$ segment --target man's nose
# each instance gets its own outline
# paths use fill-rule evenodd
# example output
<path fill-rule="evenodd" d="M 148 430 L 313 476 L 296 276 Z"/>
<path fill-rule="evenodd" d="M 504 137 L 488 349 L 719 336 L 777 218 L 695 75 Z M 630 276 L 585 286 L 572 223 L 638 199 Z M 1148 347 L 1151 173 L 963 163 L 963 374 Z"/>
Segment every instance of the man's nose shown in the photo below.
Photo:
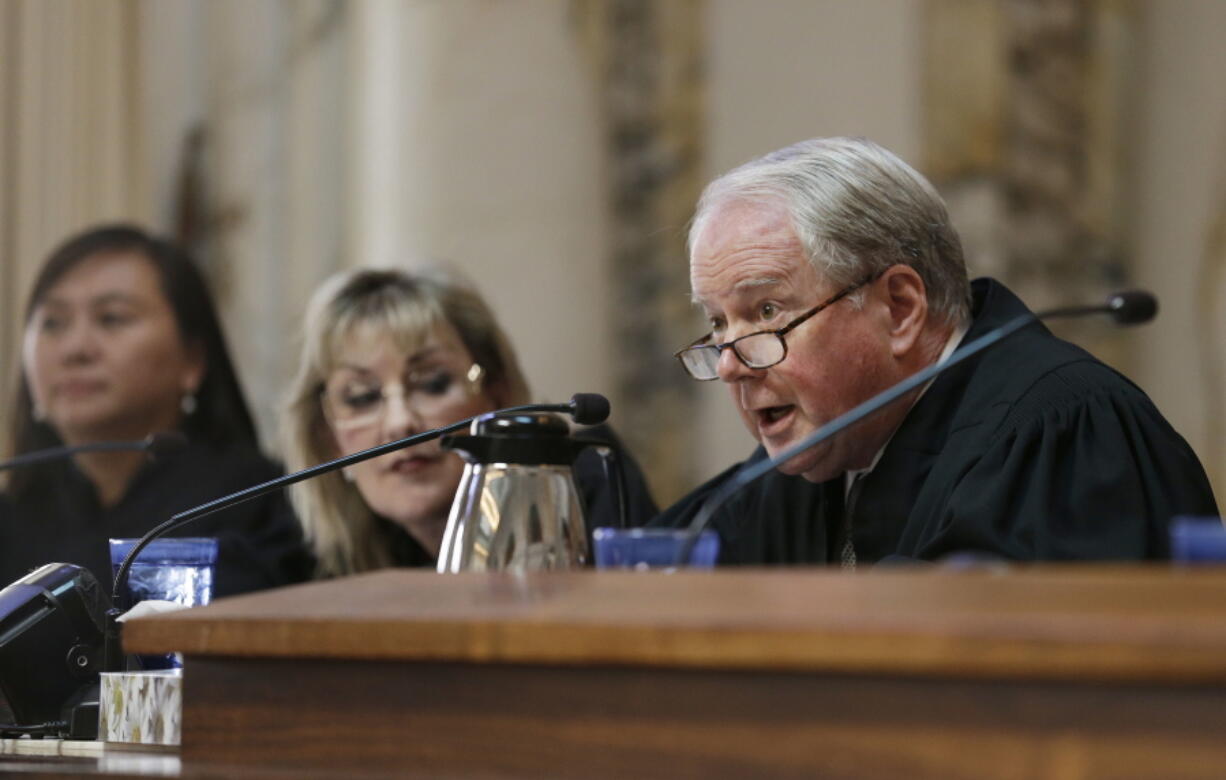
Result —
<path fill-rule="evenodd" d="M 721 351 L 716 368 L 719 379 L 727 383 L 735 382 L 756 375 L 757 371 L 748 367 L 739 357 L 731 346 L 725 348 Z"/>

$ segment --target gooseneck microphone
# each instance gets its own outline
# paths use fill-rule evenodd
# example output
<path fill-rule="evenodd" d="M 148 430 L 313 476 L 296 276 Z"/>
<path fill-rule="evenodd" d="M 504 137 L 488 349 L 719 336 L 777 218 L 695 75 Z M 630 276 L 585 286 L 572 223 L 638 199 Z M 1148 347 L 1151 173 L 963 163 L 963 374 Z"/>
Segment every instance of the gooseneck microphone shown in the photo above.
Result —
<path fill-rule="evenodd" d="M 261 483 L 178 513 L 149 531 L 134 545 L 117 570 L 112 596 L 115 604 L 120 604 L 122 590 L 131 566 L 141 551 L 152 541 L 170 531 L 193 520 L 261 496 L 274 490 L 389 453 L 429 441 L 465 428 L 481 414 L 451 424 L 370 448 Z M 604 396 L 592 393 L 577 393 L 565 404 L 529 404 L 497 410 L 492 413 L 499 416 L 520 413 L 553 412 L 569 414 L 579 425 L 593 425 L 604 421 L 610 413 L 610 403 Z"/>
<path fill-rule="evenodd" d="M 108 614 L 105 671 L 119 671 L 122 654 L 119 640 L 117 619 L 127 606 L 123 594 L 132 564 L 143 550 L 153 541 L 167 533 L 198 518 L 256 498 L 278 489 L 392 452 L 426 442 L 465 428 L 478 418 L 490 413 L 483 413 L 451 424 L 370 448 L 261 483 L 178 513 L 149 531 L 133 546 L 116 571 L 112 593 L 112 608 Z M 552 412 L 568 414 L 579 425 L 593 425 L 603 422 L 610 414 L 610 402 L 603 395 L 592 393 L 577 393 L 567 403 L 521 405 L 491 412 L 498 416 L 522 413 Z"/>
<path fill-rule="evenodd" d="M 609 400 L 604 395 L 593 393 L 577 393 L 565 404 L 546 405 L 530 409 L 534 411 L 552 411 L 570 414 L 576 424 L 587 426 L 594 425 L 604 422 L 609 416 L 611 409 Z M 495 412 L 499 415 L 529 409 L 528 407 L 521 407 Z"/>
<path fill-rule="evenodd" d="M 1041 320 L 1101 314 L 1109 314 L 1116 324 L 1128 326 L 1148 322 L 1157 314 L 1158 306 L 1156 298 L 1150 292 L 1135 290 L 1112 294 L 1104 304 L 1054 308 L 1038 313 L 1027 312 L 959 348 L 944 361 L 933 364 L 871 398 L 815 430 L 801 441 L 773 458 L 767 458 L 740 469 L 702 505 L 689 526 L 677 557 L 677 566 L 688 565 L 698 538 L 720 506 L 747 484 L 912 392 L 934 378 L 939 374 L 1007 338 L 1023 328 Z"/>
<path fill-rule="evenodd" d="M 182 450 L 189 443 L 185 435 L 177 431 L 155 432 L 141 440 L 95 442 L 71 446 L 58 446 L 28 453 L 0 462 L 0 471 L 29 466 L 45 462 L 68 458 L 81 453 L 127 451 L 143 452 L 153 459 Z"/>

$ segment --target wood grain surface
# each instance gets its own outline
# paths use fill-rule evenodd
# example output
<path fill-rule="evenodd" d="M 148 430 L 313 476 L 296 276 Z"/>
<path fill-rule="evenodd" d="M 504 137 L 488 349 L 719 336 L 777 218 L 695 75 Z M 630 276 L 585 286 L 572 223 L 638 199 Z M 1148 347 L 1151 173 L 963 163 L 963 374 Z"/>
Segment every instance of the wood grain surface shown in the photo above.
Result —
<path fill-rule="evenodd" d="M 1091 566 L 1079 565 L 962 571 L 912 569 L 855 574 L 818 570 L 727 570 L 683 573 L 585 572 L 520 575 L 440 575 L 429 571 L 393 570 L 222 600 L 208 607 L 130 621 L 123 632 L 129 652 L 285 658 L 306 658 L 815 671 L 836 674 L 933 675 L 958 678 L 1186 683 L 1226 681 L 1226 573 L 1212 569 L 1180 569 L 1167 566 Z"/>
<path fill-rule="evenodd" d="M 410 777 L 755 778 L 765 777 L 904 778 L 911 780 L 988 780 L 992 778 L 1219 778 L 1226 763 L 1226 688 L 1211 688 L 841 676 L 788 672 L 425 663 L 188 657 L 183 756 L 185 768 L 223 761 L 230 765 L 347 774 L 401 772 Z"/>

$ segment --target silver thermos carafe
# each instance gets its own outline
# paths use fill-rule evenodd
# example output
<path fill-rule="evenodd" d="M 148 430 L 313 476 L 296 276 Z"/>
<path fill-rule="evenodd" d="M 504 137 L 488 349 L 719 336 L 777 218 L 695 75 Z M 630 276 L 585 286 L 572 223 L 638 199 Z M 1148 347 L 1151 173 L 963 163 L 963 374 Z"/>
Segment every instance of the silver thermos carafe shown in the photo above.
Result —
<path fill-rule="evenodd" d="M 449 516 L 437 563 L 438 572 L 491 571 L 530 571 L 582 567 L 589 560 L 586 526 L 572 469 L 575 458 L 587 444 L 570 438 L 567 423 L 553 414 L 524 414 L 500 417 L 490 413 L 473 420 L 469 434 L 443 437 L 443 448 L 457 450 L 467 462 Z"/>

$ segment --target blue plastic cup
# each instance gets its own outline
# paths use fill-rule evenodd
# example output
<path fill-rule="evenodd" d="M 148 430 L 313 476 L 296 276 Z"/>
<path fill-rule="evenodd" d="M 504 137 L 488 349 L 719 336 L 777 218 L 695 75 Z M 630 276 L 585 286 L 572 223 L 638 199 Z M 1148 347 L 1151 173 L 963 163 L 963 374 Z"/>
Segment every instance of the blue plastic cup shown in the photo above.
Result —
<path fill-rule="evenodd" d="M 634 528 L 630 529 L 596 528 L 593 533 L 596 567 L 601 569 L 622 568 L 645 570 L 668 570 L 677 568 L 678 560 L 688 534 L 686 530 L 663 528 Z M 687 566 L 693 568 L 712 568 L 716 564 L 719 548 L 719 537 L 713 530 L 707 530 L 702 533 L 693 548 Z"/>
<path fill-rule="evenodd" d="M 143 550 L 130 568 L 127 586 L 128 604 L 133 605 L 143 600 L 154 599 L 175 602 L 185 606 L 197 606 L 210 603 L 218 547 L 216 538 L 162 538 L 152 542 Z M 134 539 L 110 539 L 110 551 L 113 574 L 117 573 L 121 563 L 138 541 Z"/>
<path fill-rule="evenodd" d="M 1184 563 L 1226 563 L 1226 529 L 1221 518 L 1215 517 L 1198 517 L 1180 516 L 1171 520 L 1170 535 L 1171 556 L 1173 561 Z"/>
<path fill-rule="evenodd" d="M 208 604 L 211 600 L 218 547 L 216 538 L 163 538 L 154 541 L 143 549 L 129 570 L 126 592 L 127 604 L 131 607 L 141 601 L 152 599 L 174 602 L 188 607 Z M 110 539 L 110 552 L 113 575 L 117 574 L 122 562 L 139 540 L 133 539 Z M 147 669 L 178 668 L 182 662 L 175 653 L 165 656 L 140 656 L 141 665 Z"/>
<path fill-rule="evenodd" d="M 186 607 L 198 607 L 213 600 L 213 571 L 217 563 L 217 538 L 192 537 L 188 538 L 160 538 L 141 551 L 128 573 L 128 601 L 129 605 L 151 598 L 178 603 Z M 119 574 L 119 567 L 138 540 L 131 538 L 113 538 L 110 542 L 110 565 L 113 574 Z"/>

